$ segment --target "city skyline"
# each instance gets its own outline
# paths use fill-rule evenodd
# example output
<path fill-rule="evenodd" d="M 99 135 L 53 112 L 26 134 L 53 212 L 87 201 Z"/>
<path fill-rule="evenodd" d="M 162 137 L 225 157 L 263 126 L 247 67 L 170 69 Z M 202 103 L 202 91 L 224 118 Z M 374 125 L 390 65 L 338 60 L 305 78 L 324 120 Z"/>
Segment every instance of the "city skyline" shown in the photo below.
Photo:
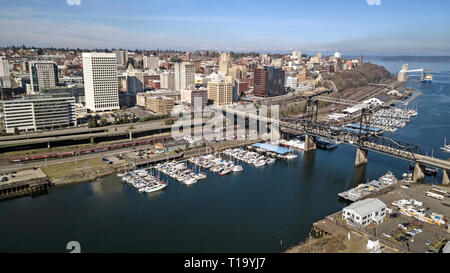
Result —
<path fill-rule="evenodd" d="M 9 26 L 0 28 L 1 46 L 20 45 L 50 47 L 110 48 L 145 49 L 165 48 L 179 50 L 265 51 L 283 52 L 297 49 L 307 52 L 321 51 L 328 52 L 338 50 L 346 54 L 394 54 L 399 53 L 417 55 L 441 55 L 450 54 L 450 34 L 445 30 L 450 24 L 450 20 L 444 12 L 450 5 L 447 1 L 428 1 L 426 6 L 422 1 L 380 1 L 368 0 L 303 2 L 293 1 L 274 2 L 268 1 L 228 1 L 224 3 L 209 1 L 159 1 L 130 1 L 125 5 L 117 1 L 96 0 L 20 1 L 6 1 L 0 0 L 0 26 Z M 437 4 L 442 8 L 436 9 Z"/>

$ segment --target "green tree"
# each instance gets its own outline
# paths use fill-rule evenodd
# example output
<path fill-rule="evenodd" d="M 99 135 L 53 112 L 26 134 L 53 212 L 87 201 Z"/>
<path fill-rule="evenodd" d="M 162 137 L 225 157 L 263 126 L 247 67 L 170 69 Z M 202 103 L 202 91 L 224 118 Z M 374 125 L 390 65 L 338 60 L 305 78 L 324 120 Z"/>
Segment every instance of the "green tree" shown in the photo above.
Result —
<path fill-rule="evenodd" d="M 173 125 L 174 123 L 174 122 L 171 118 L 167 118 L 164 120 L 164 124 L 167 125 Z"/>
<path fill-rule="evenodd" d="M 17 127 L 14 127 L 14 135 L 19 135 L 20 133 Z"/>

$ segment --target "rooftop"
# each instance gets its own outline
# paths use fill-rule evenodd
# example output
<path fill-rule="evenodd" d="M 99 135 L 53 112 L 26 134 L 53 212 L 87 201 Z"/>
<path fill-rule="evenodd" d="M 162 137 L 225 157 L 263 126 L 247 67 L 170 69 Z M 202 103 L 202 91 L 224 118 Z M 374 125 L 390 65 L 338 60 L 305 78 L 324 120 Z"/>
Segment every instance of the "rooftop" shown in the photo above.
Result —
<path fill-rule="evenodd" d="M 369 198 L 362 200 L 354 203 L 344 208 L 344 209 L 348 209 L 353 210 L 360 215 L 366 215 L 382 207 L 386 207 L 386 206 L 381 200 L 374 198 Z"/>

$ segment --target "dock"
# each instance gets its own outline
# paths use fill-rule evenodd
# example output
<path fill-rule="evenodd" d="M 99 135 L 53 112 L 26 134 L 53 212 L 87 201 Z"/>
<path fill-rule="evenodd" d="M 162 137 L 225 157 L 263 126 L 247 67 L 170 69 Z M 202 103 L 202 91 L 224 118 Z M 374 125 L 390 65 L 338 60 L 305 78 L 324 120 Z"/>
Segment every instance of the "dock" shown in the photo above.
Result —
<path fill-rule="evenodd" d="M 415 94 L 403 102 L 403 106 L 406 106 L 411 102 L 423 94 L 422 92 L 415 92 Z"/>
<path fill-rule="evenodd" d="M 2 184 L 0 186 L 0 201 L 21 197 L 30 195 L 32 196 L 47 193 L 49 189 L 55 185 L 45 178 L 39 178 L 37 179 L 31 180 L 12 183 Z"/>

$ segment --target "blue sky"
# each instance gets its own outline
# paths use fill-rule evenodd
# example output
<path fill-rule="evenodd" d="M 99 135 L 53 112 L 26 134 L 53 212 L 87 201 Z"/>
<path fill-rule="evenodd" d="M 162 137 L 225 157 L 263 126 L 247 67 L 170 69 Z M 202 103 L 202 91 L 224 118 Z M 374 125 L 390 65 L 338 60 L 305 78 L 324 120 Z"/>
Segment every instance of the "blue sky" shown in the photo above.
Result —
<path fill-rule="evenodd" d="M 0 46 L 17 45 L 53 46 L 57 47 L 150 49 L 161 48 L 194 50 L 198 49 L 227 50 L 287 51 L 298 49 L 307 52 L 340 50 L 344 53 L 384 54 L 450 54 L 450 1 L 444 0 L 317 0 L 313 1 L 291 0 L 266 1 L 262 0 L 208 0 L 130 0 L 126 1 L 106 0 L 0 0 Z"/>

